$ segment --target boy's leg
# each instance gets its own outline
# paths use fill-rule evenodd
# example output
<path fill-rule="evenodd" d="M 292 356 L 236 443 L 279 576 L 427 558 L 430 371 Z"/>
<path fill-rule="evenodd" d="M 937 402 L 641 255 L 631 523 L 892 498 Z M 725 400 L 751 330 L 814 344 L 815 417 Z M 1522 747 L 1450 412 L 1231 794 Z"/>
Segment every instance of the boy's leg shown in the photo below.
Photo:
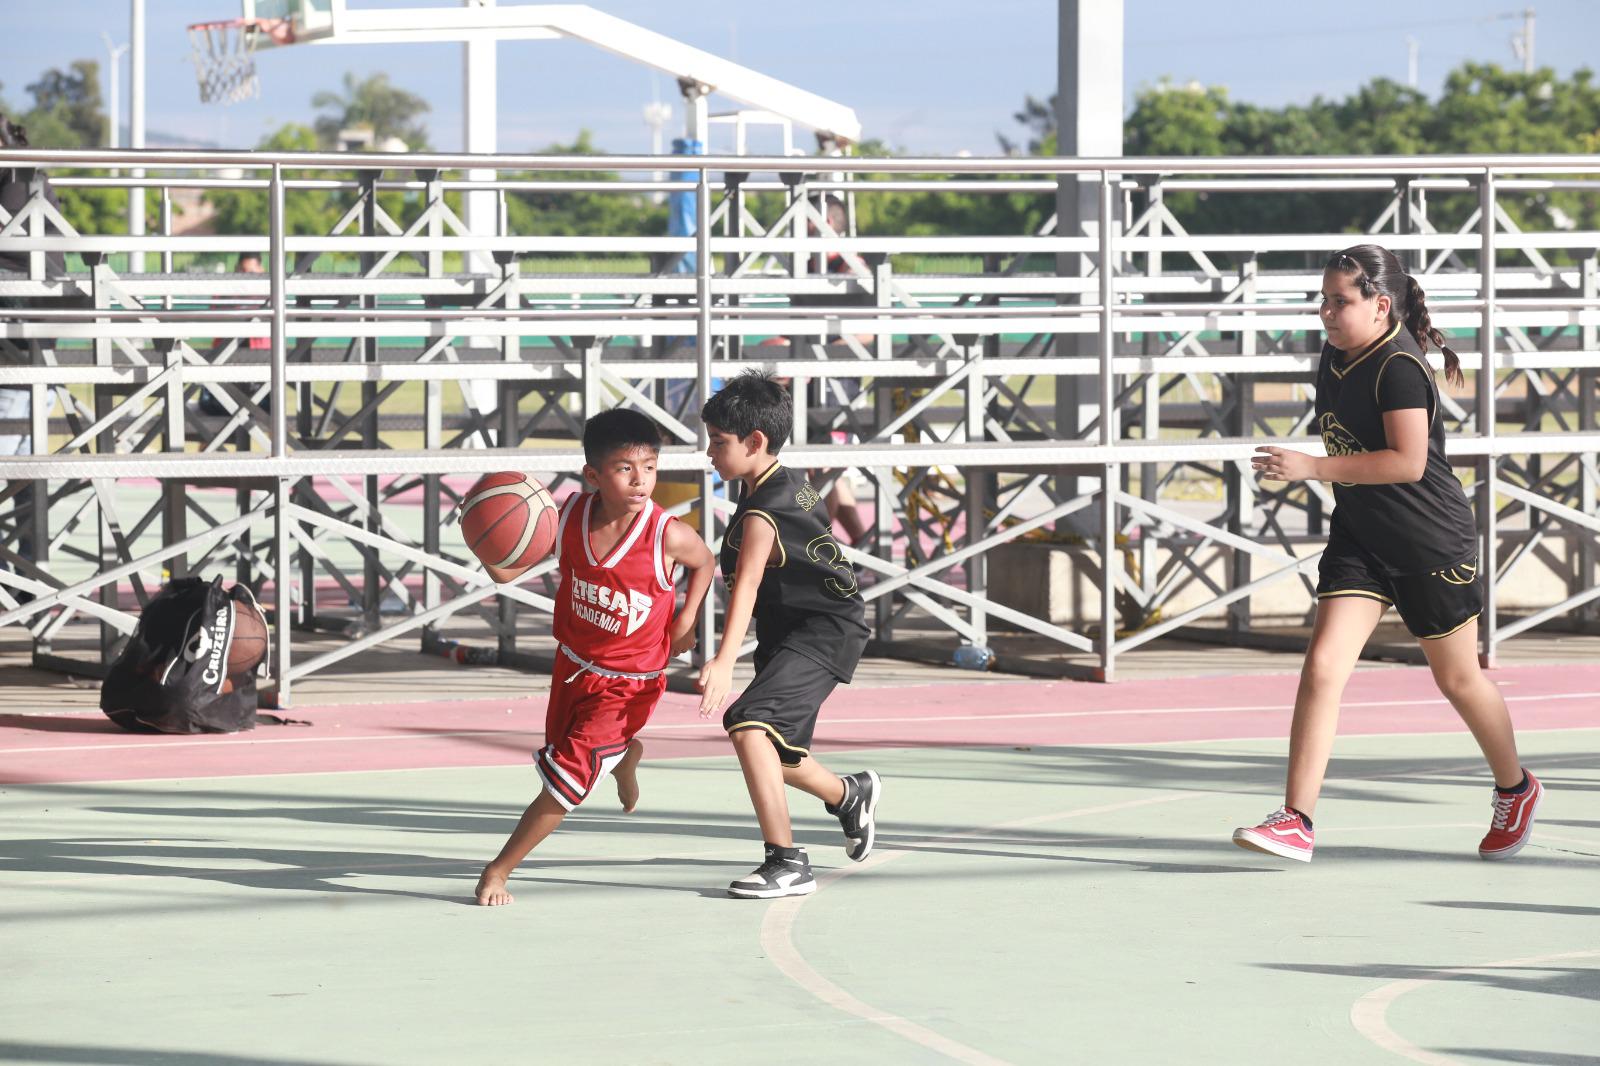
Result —
<path fill-rule="evenodd" d="M 507 879 L 524 858 L 560 824 L 566 813 L 566 809 L 546 791 L 541 791 L 538 797 L 526 810 L 497 857 L 484 868 L 475 892 L 479 905 L 491 906 L 509 904 L 514 900 L 506 888 Z"/>
<path fill-rule="evenodd" d="M 825 768 L 812 757 L 806 757 L 797 766 L 784 766 L 785 782 L 822 800 L 828 813 L 838 818 L 846 840 L 846 854 L 853 861 L 862 861 L 870 855 L 875 843 L 875 814 L 882 788 L 881 780 L 875 771 L 867 770 L 841 778 Z"/>
<path fill-rule="evenodd" d="M 760 728 L 736 729 L 730 734 L 765 843 L 785 848 L 793 848 L 792 830 L 784 787 L 787 775 L 777 752 L 766 731 Z"/>
<path fill-rule="evenodd" d="M 846 797 L 846 788 L 843 780 L 820 764 L 814 756 L 802 759 L 797 766 L 782 766 L 783 783 L 816 797 L 829 806 L 838 806 Z"/>
<path fill-rule="evenodd" d="M 644 748 L 642 742 L 635 738 L 630 740 L 625 754 L 612 771 L 612 775 L 616 783 L 619 800 L 625 813 L 633 813 L 640 797 L 640 790 L 637 777 L 637 768 L 643 754 Z"/>

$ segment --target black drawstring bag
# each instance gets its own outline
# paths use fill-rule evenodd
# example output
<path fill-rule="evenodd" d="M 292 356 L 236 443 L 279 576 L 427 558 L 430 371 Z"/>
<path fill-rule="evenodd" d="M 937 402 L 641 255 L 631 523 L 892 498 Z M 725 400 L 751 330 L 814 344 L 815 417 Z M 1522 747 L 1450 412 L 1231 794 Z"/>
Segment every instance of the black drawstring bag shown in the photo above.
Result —
<path fill-rule="evenodd" d="M 224 591 L 220 575 L 210 581 L 195 576 L 176 579 L 161 588 L 147 604 L 131 637 L 108 671 L 101 690 L 100 708 L 114 723 L 132 731 L 189 734 L 247 731 L 256 727 L 257 696 L 255 678 L 270 654 L 252 669 L 229 677 L 227 665 L 237 622 L 237 603 L 256 604 L 253 595 L 241 584 Z"/>

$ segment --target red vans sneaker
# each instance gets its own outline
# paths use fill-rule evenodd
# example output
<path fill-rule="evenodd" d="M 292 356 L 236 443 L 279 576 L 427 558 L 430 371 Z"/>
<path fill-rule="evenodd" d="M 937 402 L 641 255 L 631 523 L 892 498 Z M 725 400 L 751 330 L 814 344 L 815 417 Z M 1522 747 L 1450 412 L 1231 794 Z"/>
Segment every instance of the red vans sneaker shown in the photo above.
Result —
<path fill-rule="evenodd" d="M 1281 806 L 1257 826 L 1235 829 L 1232 840 L 1238 846 L 1300 861 L 1310 861 L 1313 853 L 1314 835 L 1312 828 L 1306 824 L 1301 815 Z"/>
<path fill-rule="evenodd" d="M 1530 838 L 1536 811 L 1544 791 L 1541 783 L 1529 772 L 1524 771 L 1527 779 L 1527 787 L 1521 793 L 1506 793 L 1495 787 L 1492 802 L 1493 815 L 1490 830 L 1480 843 L 1479 850 L 1480 857 L 1486 860 L 1497 860 L 1511 857 L 1525 845 Z"/>

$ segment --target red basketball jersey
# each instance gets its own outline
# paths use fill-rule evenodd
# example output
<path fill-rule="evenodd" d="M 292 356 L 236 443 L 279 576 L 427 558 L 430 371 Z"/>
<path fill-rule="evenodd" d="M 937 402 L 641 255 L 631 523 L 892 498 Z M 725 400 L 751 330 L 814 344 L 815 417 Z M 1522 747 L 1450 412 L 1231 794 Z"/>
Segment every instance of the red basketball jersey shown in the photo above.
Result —
<path fill-rule="evenodd" d="M 563 504 L 556 541 L 560 578 L 554 621 L 554 637 L 578 657 L 603 668 L 632 673 L 647 673 L 664 669 L 669 657 L 671 621 L 676 607 L 672 568 L 663 551 L 667 525 L 674 519 L 650 500 L 604 559 L 594 556 L 588 530 L 598 496 L 593 493 L 575 493 Z"/>

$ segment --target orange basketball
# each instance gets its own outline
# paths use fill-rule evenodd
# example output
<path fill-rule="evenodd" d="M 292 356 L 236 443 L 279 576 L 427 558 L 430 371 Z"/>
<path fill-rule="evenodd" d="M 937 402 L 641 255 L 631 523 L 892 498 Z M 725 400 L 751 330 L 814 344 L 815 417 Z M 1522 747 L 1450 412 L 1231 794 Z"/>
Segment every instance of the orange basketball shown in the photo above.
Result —
<path fill-rule="evenodd" d="M 550 492 L 535 480 L 519 472 L 501 472 L 485 475 L 468 490 L 460 505 L 462 532 L 469 549 L 486 565 L 509 570 L 526 568 L 545 558 L 554 548 L 559 517 L 558 510 Z"/>
<path fill-rule="evenodd" d="M 235 611 L 234 629 L 227 655 L 227 675 L 231 677 L 250 672 L 266 657 L 268 647 L 266 623 L 260 611 L 253 603 L 241 600 L 234 603 Z"/>

